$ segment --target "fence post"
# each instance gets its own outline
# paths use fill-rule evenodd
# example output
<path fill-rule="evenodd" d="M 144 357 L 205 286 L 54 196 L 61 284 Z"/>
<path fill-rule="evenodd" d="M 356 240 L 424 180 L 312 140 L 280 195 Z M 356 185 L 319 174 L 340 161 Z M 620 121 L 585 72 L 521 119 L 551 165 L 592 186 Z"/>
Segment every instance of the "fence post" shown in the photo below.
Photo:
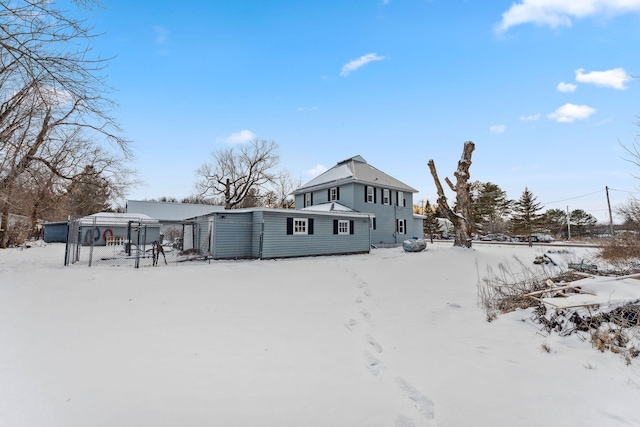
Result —
<path fill-rule="evenodd" d="M 90 248 L 89 261 L 88 266 L 91 267 L 92 265 L 92 259 L 94 246 L 95 240 L 95 231 L 96 227 L 97 217 L 93 217 L 93 224 L 91 230 L 91 241 Z"/>
<path fill-rule="evenodd" d="M 140 254 L 140 242 L 141 226 L 141 222 L 138 222 L 137 231 L 136 255 L 135 258 L 135 269 L 139 268 Z"/>

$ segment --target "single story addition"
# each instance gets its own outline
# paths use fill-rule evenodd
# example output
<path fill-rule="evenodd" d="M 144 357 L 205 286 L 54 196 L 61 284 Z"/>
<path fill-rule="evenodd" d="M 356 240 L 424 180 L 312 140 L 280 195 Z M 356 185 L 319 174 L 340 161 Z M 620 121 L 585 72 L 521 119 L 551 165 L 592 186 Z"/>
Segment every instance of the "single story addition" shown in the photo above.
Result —
<path fill-rule="evenodd" d="M 251 208 L 209 213 L 192 219 L 194 228 L 191 234 L 193 241 L 190 246 L 196 249 L 202 254 L 207 254 L 214 259 L 267 259 L 306 256 L 369 253 L 371 245 L 371 227 L 374 215 L 356 212 L 337 203 L 329 203 L 312 209 L 293 210 L 289 209 Z M 186 240 L 189 233 L 185 233 Z"/>

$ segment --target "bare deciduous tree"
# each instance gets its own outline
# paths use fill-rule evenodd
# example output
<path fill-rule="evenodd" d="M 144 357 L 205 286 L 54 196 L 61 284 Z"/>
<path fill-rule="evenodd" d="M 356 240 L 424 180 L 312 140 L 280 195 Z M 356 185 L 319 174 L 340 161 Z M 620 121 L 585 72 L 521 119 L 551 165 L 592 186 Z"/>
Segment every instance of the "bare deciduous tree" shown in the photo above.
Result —
<path fill-rule="evenodd" d="M 8 216 L 20 186 L 36 186 L 28 179 L 46 170 L 51 174 L 51 186 L 83 179 L 85 166 L 92 166 L 117 187 L 115 194 L 133 182 L 131 173 L 122 164 L 131 154 L 128 141 L 122 136 L 118 124 L 110 114 L 115 104 L 105 96 L 111 89 L 105 84 L 103 72 L 108 61 L 92 54 L 91 41 L 95 36 L 84 21 L 65 15 L 54 2 L 46 0 L 18 0 L 0 3 L 0 201 L 3 221 Z M 6 232 L 0 235 L 0 247 L 6 247 Z M 77 0 L 79 7 L 97 2 Z"/>
<path fill-rule="evenodd" d="M 271 189 L 267 191 L 264 197 L 264 206 L 275 208 L 293 209 L 295 206 L 295 200 L 292 196 L 293 191 L 302 185 L 300 178 L 297 182 L 292 181 L 290 173 L 286 170 L 280 172 L 271 185 Z"/>
<path fill-rule="evenodd" d="M 471 197 L 469 180 L 470 176 L 469 171 L 471 164 L 471 157 L 476 145 L 471 141 L 466 141 L 464 145 L 462 157 L 458 163 L 458 167 L 454 174 L 456 178 L 456 186 L 447 178 L 444 178 L 451 190 L 455 192 L 456 196 L 456 210 L 453 210 L 449 205 L 442 186 L 438 177 L 436 168 L 433 160 L 429 160 L 428 165 L 436 186 L 438 196 L 437 203 L 446 216 L 454 224 L 454 246 L 471 248 L 472 244 L 473 220 L 473 206 Z"/>
<path fill-rule="evenodd" d="M 199 195 L 205 197 L 213 197 L 220 196 L 224 198 L 225 208 L 230 209 L 242 206 L 247 207 L 242 204 L 247 197 L 257 197 L 265 185 L 272 183 L 277 179 L 278 175 L 274 170 L 279 163 L 278 144 L 274 141 L 269 141 L 255 139 L 249 143 L 234 147 L 212 152 L 213 162 L 204 164 L 195 172 L 200 179 L 196 184 Z"/>

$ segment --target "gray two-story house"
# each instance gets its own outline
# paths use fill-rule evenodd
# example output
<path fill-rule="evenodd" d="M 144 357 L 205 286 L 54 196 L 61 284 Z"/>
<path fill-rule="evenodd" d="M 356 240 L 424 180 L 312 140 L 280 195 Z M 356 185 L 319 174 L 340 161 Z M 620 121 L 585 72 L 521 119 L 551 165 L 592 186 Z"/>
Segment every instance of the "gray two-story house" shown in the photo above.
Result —
<path fill-rule="evenodd" d="M 422 236 L 421 225 L 422 221 L 416 219 L 413 213 L 413 195 L 417 190 L 370 165 L 359 155 L 339 162 L 333 167 L 294 191 L 296 209 L 312 210 L 316 206 L 332 203 L 342 205 L 357 212 L 373 214 L 371 224 L 371 245 L 396 245 L 416 235 Z"/>

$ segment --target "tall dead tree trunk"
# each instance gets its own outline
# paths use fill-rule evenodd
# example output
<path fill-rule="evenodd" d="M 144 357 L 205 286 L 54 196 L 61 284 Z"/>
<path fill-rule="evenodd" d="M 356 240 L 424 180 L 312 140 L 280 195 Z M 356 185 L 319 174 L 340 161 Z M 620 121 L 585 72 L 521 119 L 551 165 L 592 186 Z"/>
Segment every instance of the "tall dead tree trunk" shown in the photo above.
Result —
<path fill-rule="evenodd" d="M 454 211 L 449 205 L 442 186 L 438 177 L 435 165 L 433 160 L 429 160 L 428 165 L 436 186 L 438 197 L 437 202 L 439 206 L 454 226 L 454 246 L 471 248 L 472 244 L 473 220 L 473 210 L 469 180 L 470 176 L 469 171 L 471 164 L 471 157 L 476 145 L 471 141 L 466 141 L 464 145 L 462 157 L 458 163 L 458 167 L 454 175 L 456 178 L 456 186 L 446 177 L 445 180 L 449 186 L 456 194 L 456 210 Z"/>

